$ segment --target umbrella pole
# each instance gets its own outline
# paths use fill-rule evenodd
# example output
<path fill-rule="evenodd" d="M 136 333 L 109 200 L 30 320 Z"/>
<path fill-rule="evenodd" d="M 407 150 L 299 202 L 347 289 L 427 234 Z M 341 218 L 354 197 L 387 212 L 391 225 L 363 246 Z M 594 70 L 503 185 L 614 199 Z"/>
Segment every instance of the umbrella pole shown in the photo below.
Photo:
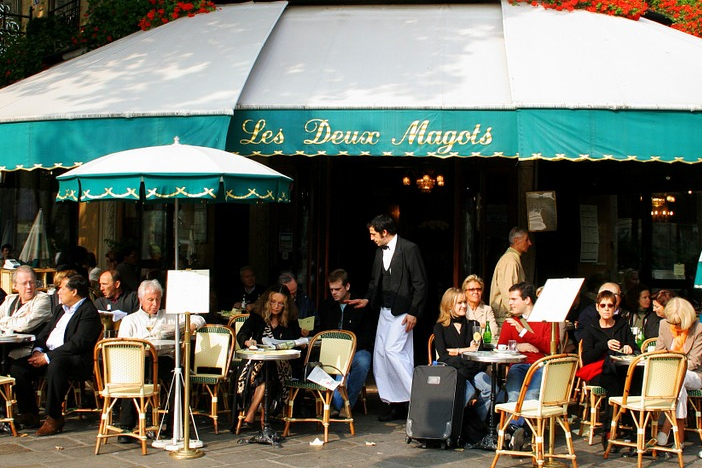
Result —
<path fill-rule="evenodd" d="M 175 198 L 174 210 L 174 238 L 175 252 L 174 269 L 179 271 L 179 235 L 178 218 L 179 202 L 178 198 Z"/>

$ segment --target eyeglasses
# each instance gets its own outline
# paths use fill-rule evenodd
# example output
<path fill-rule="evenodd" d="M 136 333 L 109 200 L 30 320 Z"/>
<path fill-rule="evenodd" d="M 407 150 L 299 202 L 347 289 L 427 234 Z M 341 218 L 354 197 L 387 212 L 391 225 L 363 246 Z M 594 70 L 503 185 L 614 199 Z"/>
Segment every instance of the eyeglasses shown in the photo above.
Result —
<path fill-rule="evenodd" d="M 472 292 L 480 292 L 484 289 L 482 288 L 466 288 L 465 291 Z"/>
<path fill-rule="evenodd" d="M 276 307 L 274 308 L 280 307 L 282 307 L 281 308 L 285 306 L 285 302 L 280 302 L 271 300 L 269 303 L 271 307 Z"/>
<path fill-rule="evenodd" d="M 614 304 L 607 303 L 606 303 L 599 304 L 599 307 L 602 308 L 613 308 L 615 307 Z"/>

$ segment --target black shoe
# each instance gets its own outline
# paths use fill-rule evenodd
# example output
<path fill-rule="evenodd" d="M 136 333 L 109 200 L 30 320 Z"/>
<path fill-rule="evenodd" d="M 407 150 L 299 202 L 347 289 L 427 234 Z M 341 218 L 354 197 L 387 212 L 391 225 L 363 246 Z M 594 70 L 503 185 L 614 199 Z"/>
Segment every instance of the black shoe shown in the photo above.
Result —
<path fill-rule="evenodd" d="M 26 428 L 39 428 L 41 424 L 40 423 L 40 418 L 38 414 L 34 413 L 23 413 L 14 418 L 15 422 Z"/>
<path fill-rule="evenodd" d="M 390 405 L 390 409 L 387 413 L 382 415 L 378 417 L 378 421 L 383 422 L 390 422 L 390 421 L 407 419 L 407 407 L 405 403 L 394 403 Z"/>
<path fill-rule="evenodd" d="M 132 437 L 126 436 L 118 436 L 118 443 L 123 444 L 128 444 L 132 443 L 134 439 Z"/>
<path fill-rule="evenodd" d="M 250 422 L 244 421 L 243 421 L 241 425 L 241 430 L 248 431 L 256 430 L 260 428 L 261 427 L 257 428 L 255 424 Z"/>

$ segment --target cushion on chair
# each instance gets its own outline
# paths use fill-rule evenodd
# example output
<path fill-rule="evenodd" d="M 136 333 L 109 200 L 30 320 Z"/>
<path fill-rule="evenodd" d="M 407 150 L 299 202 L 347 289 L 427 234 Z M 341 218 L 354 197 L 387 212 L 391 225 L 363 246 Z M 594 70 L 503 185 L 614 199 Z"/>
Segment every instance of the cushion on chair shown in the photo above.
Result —
<path fill-rule="evenodd" d="M 496 410 L 518 415 L 528 418 L 536 418 L 540 416 L 546 418 L 568 413 L 567 412 L 567 406 L 545 406 L 541 407 L 538 400 L 524 400 L 520 413 L 515 413 L 517 402 L 504 403 L 496 405 Z"/>
<path fill-rule="evenodd" d="M 645 411 L 655 411 L 659 410 L 661 411 L 675 409 L 676 404 L 669 399 L 663 398 L 649 398 L 651 397 L 645 399 Z M 628 409 L 637 410 L 641 410 L 642 402 L 642 397 L 636 396 L 628 396 L 626 405 L 622 405 L 623 397 L 618 396 L 616 397 L 610 397 L 609 400 L 617 405 L 622 406 Z"/>

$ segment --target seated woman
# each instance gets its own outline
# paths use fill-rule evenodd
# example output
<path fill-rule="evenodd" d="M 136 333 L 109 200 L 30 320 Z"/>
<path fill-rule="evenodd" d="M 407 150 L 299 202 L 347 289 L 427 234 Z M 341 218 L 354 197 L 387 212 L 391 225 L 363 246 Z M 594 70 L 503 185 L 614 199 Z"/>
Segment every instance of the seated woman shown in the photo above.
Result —
<path fill-rule="evenodd" d="M 652 309 L 656 316 L 648 321 L 646 329 L 651 329 L 650 335 L 645 331 L 646 338 L 651 338 L 659 336 L 660 323 L 665 320 L 665 307 L 667 304 L 675 295 L 672 291 L 665 289 L 661 289 L 652 295 Z M 653 333 L 653 328 L 655 328 L 655 333 Z"/>
<path fill-rule="evenodd" d="M 440 305 L 440 311 L 438 320 L 434 327 L 435 343 L 435 349 L 439 356 L 439 361 L 456 368 L 461 376 L 466 380 L 465 404 L 467 405 L 474 397 L 477 388 L 478 392 L 475 409 L 480 419 L 484 422 L 490 407 L 490 392 L 491 384 L 490 377 L 485 373 L 486 365 L 473 361 L 463 359 L 461 353 L 468 351 L 475 351 L 479 349 L 481 342 L 473 339 L 472 327 L 480 324 L 476 321 L 466 319 L 467 302 L 465 293 L 456 288 L 449 288 L 443 295 Z"/>
<path fill-rule="evenodd" d="M 309 334 L 306 330 L 301 330 L 297 318 L 297 311 L 290 293 L 287 287 L 281 284 L 277 284 L 264 292 L 257 301 L 252 312 L 249 317 L 242 325 L 237 335 L 237 341 L 242 348 L 254 346 L 261 342 L 266 337 L 282 340 L 293 340 Z M 256 411 L 263 400 L 265 387 L 264 375 L 262 371 L 263 361 L 246 361 L 237 381 L 237 395 L 242 407 L 247 409 L 242 428 L 252 429 Z M 271 402 L 271 406 L 281 403 L 287 405 L 288 391 L 284 383 L 286 379 L 290 379 L 292 374 L 290 361 L 276 361 L 276 373 L 270 378 L 273 384 Z M 275 413 L 283 408 L 277 406 L 272 409 Z"/>
<path fill-rule="evenodd" d="M 494 312 L 490 306 L 485 304 L 482 299 L 484 288 L 484 282 L 479 276 L 472 274 L 465 278 L 462 284 L 462 289 L 465 294 L 468 306 L 467 313 L 468 320 L 469 319 L 478 321 L 482 330 L 486 329 L 486 324 L 489 322 L 493 339 L 496 343 L 499 332 L 498 325 L 495 318 Z"/>
<path fill-rule="evenodd" d="M 650 290 L 646 285 L 640 283 L 632 288 L 629 292 L 627 300 L 625 302 L 625 309 L 629 311 L 628 320 L 631 327 L 636 327 L 641 330 L 644 339 L 652 338 L 658 336 L 658 326 L 660 320 L 652 309 L 652 298 Z"/>
<path fill-rule="evenodd" d="M 622 316 L 614 316 L 616 301 L 616 295 L 606 289 L 597 295 L 595 305 L 600 317 L 583 330 L 582 339 L 582 360 L 584 365 L 590 364 L 603 360 L 602 372 L 587 381 L 591 385 L 601 386 L 606 389 L 608 395 L 613 396 L 622 395 L 628 366 L 615 366 L 608 357 L 614 354 L 639 354 L 640 350 L 632 333 L 628 323 Z M 608 440 L 608 431 L 612 417 L 612 405 L 605 405 L 605 416 L 602 424 L 605 429 L 602 439 L 602 445 L 606 448 Z"/>
<path fill-rule="evenodd" d="M 676 408 L 676 415 L 678 430 L 681 440 L 684 439 L 684 423 L 687 416 L 687 390 L 695 390 L 702 389 L 702 325 L 697 319 L 693 306 L 685 299 L 675 297 L 669 300 L 665 308 L 665 314 L 666 322 L 661 322 L 656 350 L 666 350 L 684 353 L 687 358 L 687 369 L 683 385 L 680 392 Z M 657 436 L 658 445 L 666 445 L 672 424 L 666 418 Z"/>

